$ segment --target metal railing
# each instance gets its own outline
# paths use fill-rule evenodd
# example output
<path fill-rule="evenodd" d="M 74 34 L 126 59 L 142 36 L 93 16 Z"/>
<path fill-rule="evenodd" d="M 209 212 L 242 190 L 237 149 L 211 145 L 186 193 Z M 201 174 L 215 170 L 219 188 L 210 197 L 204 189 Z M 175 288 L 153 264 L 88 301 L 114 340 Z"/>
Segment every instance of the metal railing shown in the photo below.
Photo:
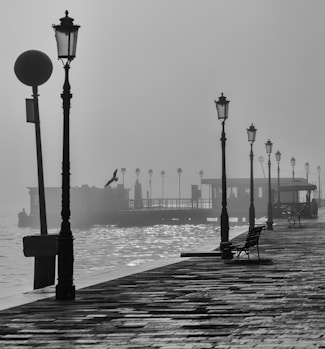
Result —
<path fill-rule="evenodd" d="M 211 209 L 212 205 L 211 200 L 207 199 L 191 200 L 193 199 L 148 199 L 136 200 L 130 199 L 127 206 L 129 210 L 136 209 L 144 209 L 161 210 L 165 210 L 172 209 L 170 210 L 183 209 Z"/>

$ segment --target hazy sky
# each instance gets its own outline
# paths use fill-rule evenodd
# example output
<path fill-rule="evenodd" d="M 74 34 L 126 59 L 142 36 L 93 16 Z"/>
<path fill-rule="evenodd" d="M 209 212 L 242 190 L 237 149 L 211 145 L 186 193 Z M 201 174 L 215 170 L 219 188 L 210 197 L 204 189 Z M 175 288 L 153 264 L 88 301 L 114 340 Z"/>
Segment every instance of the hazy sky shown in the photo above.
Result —
<path fill-rule="evenodd" d="M 45 52 L 52 60 L 54 68 L 51 79 L 39 88 L 39 96 L 44 168 L 45 186 L 61 186 L 62 136 L 62 102 L 60 97 L 64 76 L 62 64 L 57 59 L 56 44 L 52 24 L 58 24 L 66 9 L 80 26 L 77 56 L 71 65 L 70 79 L 73 96 L 71 108 L 71 186 L 86 184 L 102 187 L 115 169 L 126 168 L 125 184 L 133 189 L 136 167 L 141 168 L 140 178 L 144 195 L 148 187 L 148 169 L 153 169 L 152 184 L 154 198 L 161 195 L 161 170 L 165 171 L 165 197 L 178 197 L 178 167 L 184 169 L 181 178 L 182 196 L 190 197 L 190 184 L 199 184 L 199 171 L 203 169 L 205 178 L 216 178 L 221 176 L 221 149 L 220 142 L 221 126 L 218 120 L 214 102 L 223 92 L 230 101 L 229 118 L 226 123 L 227 145 L 227 177 L 249 177 L 249 146 L 246 129 L 253 122 L 258 130 L 254 148 L 256 177 L 264 177 L 257 157 L 265 154 L 265 143 L 269 137 L 274 144 L 272 159 L 272 175 L 276 176 L 275 150 L 282 151 L 281 176 L 291 177 L 290 157 L 296 157 L 295 177 L 305 177 L 305 161 L 310 163 L 310 182 L 318 182 L 316 168 L 319 164 L 323 170 L 321 181 L 325 179 L 325 120 L 325 2 L 321 0 L 79 0 L 71 1 L 17 0 L 0 0 L 1 65 L 1 100 L 0 154 L 2 166 L 0 189 L 0 206 L 2 210 L 9 206 L 19 211 L 23 206 L 29 209 L 27 187 L 37 185 L 37 175 L 34 125 L 25 123 L 25 99 L 31 96 L 31 89 L 18 81 L 13 70 L 16 58 L 25 50 L 36 49 Z M 267 171 L 267 160 L 263 164 Z"/>

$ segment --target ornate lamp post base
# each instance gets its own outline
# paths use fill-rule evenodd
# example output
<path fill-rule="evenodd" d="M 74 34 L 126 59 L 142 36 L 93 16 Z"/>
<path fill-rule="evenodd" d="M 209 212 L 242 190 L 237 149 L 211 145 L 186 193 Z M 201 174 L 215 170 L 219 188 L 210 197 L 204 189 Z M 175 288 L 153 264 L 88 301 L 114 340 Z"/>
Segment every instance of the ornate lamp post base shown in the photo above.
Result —
<path fill-rule="evenodd" d="M 74 300 L 75 298 L 75 287 L 76 286 L 72 285 L 73 286 L 67 285 L 69 287 L 65 287 L 67 286 L 63 284 L 56 286 L 56 300 Z"/>
<path fill-rule="evenodd" d="M 223 259 L 228 260 L 233 258 L 233 254 L 231 248 L 232 244 L 229 240 L 229 216 L 226 207 L 224 206 L 222 210 L 221 217 L 220 216 L 221 226 L 221 241 L 220 245 L 221 257 Z M 225 181 L 224 183 L 224 187 L 226 188 Z M 223 192 L 226 193 L 226 191 Z"/>
<path fill-rule="evenodd" d="M 233 255 L 231 247 L 232 246 L 231 242 L 221 242 L 220 244 L 220 248 L 222 255 L 221 253 L 221 258 L 225 260 L 229 260 L 233 259 Z"/>
<path fill-rule="evenodd" d="M 75 299 L 75 287 L 73 284 L 73 239 L 71 231 L 61 231 L 58 241 L 58 248 L 59 252 L 58 259 L 58 283 L 56 287 L 56 300 L 71 300 Z M 63 236 L 67 234 L 69 236 Z"/>
<path fill-rule="evenodd" d="M 255 226 L 255 209 L 254 204 L 251 200 L 251 203 L 249 209 L 249 228 L 250 230 L 254 228 Z M 254 191 L 252 190 L 251 190 L 252 192 Z"/>

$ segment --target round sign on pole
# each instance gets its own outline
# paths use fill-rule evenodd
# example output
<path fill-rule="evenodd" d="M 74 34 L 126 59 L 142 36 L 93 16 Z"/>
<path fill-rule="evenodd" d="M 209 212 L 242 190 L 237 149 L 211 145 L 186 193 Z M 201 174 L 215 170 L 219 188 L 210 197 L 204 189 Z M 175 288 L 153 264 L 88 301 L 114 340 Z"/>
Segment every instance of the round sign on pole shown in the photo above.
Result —
<path fill-rule="evenodd" d="M 44 53 L 40 51 L 36 50 L 29 50 L 21 54 L 16 60 L 14 67 L 14 71 L 18 79 L 24 84 L 30 86 L 37 86 L 41 85 L 47 81 L 50 77 L 53 70 L 53 66 L 51 61 L 49 57 Z"/>

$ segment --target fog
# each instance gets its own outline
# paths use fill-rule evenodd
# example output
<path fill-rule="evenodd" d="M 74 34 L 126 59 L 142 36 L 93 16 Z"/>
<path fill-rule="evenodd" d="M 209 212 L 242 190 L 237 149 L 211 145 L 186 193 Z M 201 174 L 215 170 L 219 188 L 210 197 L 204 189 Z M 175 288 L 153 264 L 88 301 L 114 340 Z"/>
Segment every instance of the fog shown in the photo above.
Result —
<path fill-rule="evenodd" d="M 218 120 L 214 102 L 222 92 L 230 101 L 226 132 L 227 178 L 250 177 L 249 146 L 246 129 L 253 123 L 258 130 L 254 147 L 254 175 L 263 178 L 263 171 L 257 159 L 260 155 L 266 158 L 265 143 L 269 138 L 273 143 L 272 176 L 276 176 L 276 164 L 274 154 L 278 149 L 282 153 L 281 176 L 291 177 L 290 157 L 296 157 L 295 177 L 306 177 L 304 162 L 310 163 L 309 182 L 318 184 L 317 165 L 322 167 L 321 181 L 324 182 L 325 164 L 324 150 L 325 80 L 325 1 L 277 0 L 118 0 L 32 1 L 2 0 L 0 4 L 0 31 L 2 47 L 1 64 L 1 100 L 0 154 L 2 166 L 0 186 L 0 209 L 18 211 L 23 207 L 29 208 L 28 187 L 37 186 L 36 150 L 34 125 L 26 123 L 25 98 L 32 96 L 31 88 L 20 83 L 13 72 L 14 62 L 22 52 L 32 49 L 43 51 L 51 58 L 54 69 L 48 82 L 39 87 L 39 98 L 45 186 L 61 187 L 62 135 L 62 103 L 61 96 L 64 74 L 62 63 L 58 60 L 52 24 L 58 24 L 66 9 L 80 27 L 76 59 L 71 63 L 70 76 L 72 97 L 71 106 L 71 186 L 89 185 L 103 187 L 115 169 L 126 168 L 125 185 L 132 188 L 136 179 L 135 168 L 141 169 L 139 178 L 144 192 L 149 188 L 148 170 L 152 169 L 152 197 L 161 196 L 161 170 L 165 171 L 165 197 L 178 197 L 178 181 L 177 168 L 182 168 L 181 183 L 182 197 L 190 197 L 190 185 L 200 183 L 199 171 L 203 170 L 205 178 L 219 178 L 221 174 L 221 125 Z M 203 197 L 208 196 L 207 188 L 203 188 Z M 120 170 L 118 184 L 123 180 Z"/>

